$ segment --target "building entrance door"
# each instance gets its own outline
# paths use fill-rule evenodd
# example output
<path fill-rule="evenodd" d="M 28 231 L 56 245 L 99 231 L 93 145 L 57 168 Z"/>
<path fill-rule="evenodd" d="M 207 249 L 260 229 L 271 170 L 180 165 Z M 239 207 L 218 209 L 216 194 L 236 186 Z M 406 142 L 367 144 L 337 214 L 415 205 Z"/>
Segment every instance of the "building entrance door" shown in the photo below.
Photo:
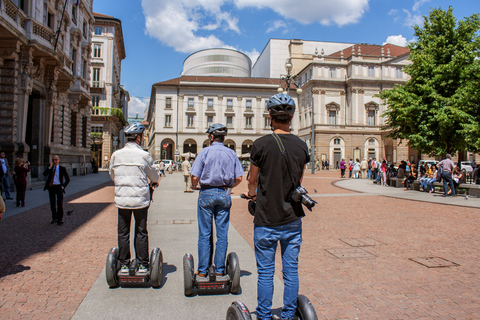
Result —
<path fill-rule="evenodd" d="M 43 119 L 41 112 L 42 96 L 39 92 L 33 91 L 31 95 L 29 96 L 27 114 L 27 119 L 25 137 L 25 143 L 30 147 L 30 151 L 27 156 L 28 161 L 32 164 L 31 177 L 33 178 L 38 178 L 39 174 L 39 167 L 43 164 L 42 157 L 44 145 L 42 139 L 42 127 L 41 119 Z"/>

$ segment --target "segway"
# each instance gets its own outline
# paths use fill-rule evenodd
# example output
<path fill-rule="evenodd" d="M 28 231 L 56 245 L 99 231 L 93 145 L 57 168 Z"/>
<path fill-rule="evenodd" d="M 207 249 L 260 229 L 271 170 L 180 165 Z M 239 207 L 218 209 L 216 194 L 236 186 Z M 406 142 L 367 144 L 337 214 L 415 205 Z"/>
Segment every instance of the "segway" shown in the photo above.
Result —
<path fill-rule="evenodd" d="M 227 255 L 226 264 L 226 268 L 227 280 L 218 280 L 215 273 L 215 268 L 212 264 L 208 270 L 205 281 L 198 281 L 195 274 L 194 259 L 192 254 L 188 253 L 183 257 L 184 277 L 184 292 L 185 296 L 189 296 L 193 295 L 195 289 L 204 294 L 224 294 L 229 293 L 237 294 L 240 288 L 240 268 L 238 258 L 235 252 L 231 252 Z"/>
<path fill-rule="evenodd" d="M 139 273 L 138 270 L 139 265 L 137 259 L 133 259 L 130 264 L 128 273 L 122 273 L 120 269 L 121 265 L 120 261 L 118 259 L 118 248 L 114 247 L 110 251 L 107 256 L 106 263 L 106 279 L 110 288 L 115 288 L 124 283 L 134 284 L 137 283 L 147 283 L 150 281 L 153 288 L 158 288 L 161 286 L 163 278 L 163 258 L 162 251 L 158 248 L 153 249 L 150 256 L 150 269 L 145 273 Z"/>
<path fill-rule="evenodd" d="M 309 299 L 303 295 L 299 295 L 297 301 L 297 306 L 295 315 L 294 320 L 318 320 L 318 318 L 315 310 Z M 252 320 L 250 312 L 246 306 L 242 302 L 238 301 L 234 301 L 230 306 L 227 311 L 226 320 Z"/>

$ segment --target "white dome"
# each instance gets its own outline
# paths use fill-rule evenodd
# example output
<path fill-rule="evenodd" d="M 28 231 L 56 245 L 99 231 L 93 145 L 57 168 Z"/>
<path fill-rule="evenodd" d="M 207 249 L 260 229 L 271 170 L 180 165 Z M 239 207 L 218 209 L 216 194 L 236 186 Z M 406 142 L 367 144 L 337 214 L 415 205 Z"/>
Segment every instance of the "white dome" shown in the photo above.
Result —
<path fill-rule="evenodd" d="M 251 68 L 252 64 L 250 58 L 246 55 L 238 51 L 229 49 L 206 49 L 194 53 L 185 59 L 182 75 L 207 76 L 216 76 L 247 77 L 251 77 Z"/>

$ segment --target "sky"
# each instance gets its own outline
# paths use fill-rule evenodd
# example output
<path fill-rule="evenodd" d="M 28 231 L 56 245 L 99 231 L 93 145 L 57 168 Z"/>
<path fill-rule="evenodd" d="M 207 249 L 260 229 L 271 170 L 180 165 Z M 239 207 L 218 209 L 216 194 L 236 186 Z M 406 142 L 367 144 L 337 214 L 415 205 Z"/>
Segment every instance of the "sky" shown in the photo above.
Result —
<path fill-rule="evenodd" d="M 382 45 L 386 42 L 404 46 L 410 41 L 414 41 L 412 25 L 423 25 L 423 17 L 433 8 L 440 8 L 447 10 L 449 6 L 453 7 L 456 18 L 460 20 L 480 11 L 480 0 L 295 0 L 105 0 L 93 0 L 93 12 L 109 15 L 121 20 L 127 57 L 122 62 L 121 84 L 130 92 L 129 117 L 137 114 L 142 118 L 145 109 L 148 105 L 152 86 L 155 83 L 179 77 L 183 67 L 183 62 L 190 54 L 202 49 L 223 47 L 235 49 L 245 53 L 255 62 L 270 38 L 355 43 L 365 43 Z"/>

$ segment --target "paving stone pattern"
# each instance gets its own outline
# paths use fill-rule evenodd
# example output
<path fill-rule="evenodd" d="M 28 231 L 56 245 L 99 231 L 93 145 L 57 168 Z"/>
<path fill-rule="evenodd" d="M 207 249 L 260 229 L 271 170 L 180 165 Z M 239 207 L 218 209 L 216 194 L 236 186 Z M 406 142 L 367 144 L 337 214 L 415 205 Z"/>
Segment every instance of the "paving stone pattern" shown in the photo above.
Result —
<path fill-rule="evenodd" d="M 314 198 L 319 202 L 311 212 L 307 211 L 303 223 L 303 243 L 300 256 L 300 292 L 307 295 L 315 307 L 320 319 L 480 319 L 480 258 L 478 252 L 480 241 L 478 234 L 480 226 L 480 209 L 459 207 L 379 196 L 366 197 L 359 193 L 353 193 L 348 197 L 330 197 Z M 253 220 L 246 210 L 246 200 L 234 199 L 231 223 L 253 248 Z M 337 174 L 333 172 L 321 172 L 313 177 L 307 173 L 303 184 L 312 193 L 314 187 L 320 193 L 346 193 L 347 191 L 331 185 L 328 176 L 335 180 Z M 425 259 L 431 257 L 441 258 L 455 263 L 460 266 L 437 268 L 428 268 L 409 259 L 416 258 Z M 326 250 L 361 249 L 372 254 L 361 258 L 337 258 Z M 357 242 L 345 243 L 346 239 L 355 239 L 375 245 L 356 247 Z M 277 253 L 276 273 L 281 279 L 281 264 Z M 247 187 L 243 182 L 235 191 L 237 195 Z"/>
<path fill-rule="evenodd" d="M 105 265 L 105 247 L 112 247 L 116 242 L 116 207 L 110 202 L 113 198 L 113 185 L 105 184 L 65 198 L 65 210 L 75 210 L 72 214 L 64 217 L 64 226 L 50 225 L 51 215 L 49 205 L 43 205 L 0 221 L 0 241 L 2 248 L 0 252 L 0 319 L 70 319 Z"/>

